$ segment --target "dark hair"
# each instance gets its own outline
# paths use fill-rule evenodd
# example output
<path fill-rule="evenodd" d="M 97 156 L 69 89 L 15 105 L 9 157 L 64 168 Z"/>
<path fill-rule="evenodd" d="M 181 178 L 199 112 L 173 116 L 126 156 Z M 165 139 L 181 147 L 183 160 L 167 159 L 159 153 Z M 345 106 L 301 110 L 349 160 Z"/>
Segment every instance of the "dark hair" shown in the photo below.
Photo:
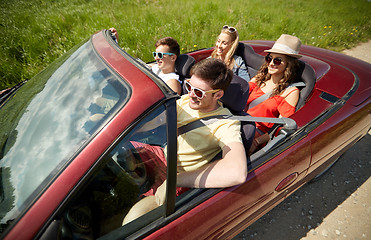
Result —
<path fill-rule="evenodd" d="M 179 56 L 180 54 L 180 47 L 178 43 L 174 38 L 170 37 L 166 37 L 158 40 L 155 44 L 155 46 L 156 48 L 161 45 L 167 45 L 169 48 L 169 52 L 172 53 L 176 54 L 176 56 Z"/>
<path fill-rule="evenodd" d="M 190 74 L 201 78 L 209 83 L 213 89 L 221 89 L 225 91 L 228 87 L 233 77 L 233 73 L 222 60 L 217 59 L 213 58 L 208 58 L 195 64 L 191 69 Z"/>
<path fill-rule="evenodd" d="M 284 71 L 284 73 L 283 77 L 280 81 L 277 86 L 272 92 L 271 96 L 279 95 L 291 84 L 299 80 L 299 76 L 298 74 L 300 70 L 300 67 L 298 59 L 287 55 L 285 55 L 287 61 L 287 65 Z M 263 64 L 256 75 L 256 82 L 259 87 L 260 87 L 264 86 L 266 81 L 270 79 L 271 76 L 268 72 L 268 63 L 264 62 Z"/>

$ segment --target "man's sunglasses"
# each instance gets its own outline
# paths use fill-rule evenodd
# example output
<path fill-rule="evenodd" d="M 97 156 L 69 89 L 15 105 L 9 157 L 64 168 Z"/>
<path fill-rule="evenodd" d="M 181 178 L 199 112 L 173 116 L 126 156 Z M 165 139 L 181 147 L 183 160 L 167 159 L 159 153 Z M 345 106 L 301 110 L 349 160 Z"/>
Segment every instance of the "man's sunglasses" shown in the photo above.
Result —
<path fill-rule="evenodd" d="M 228 29 L 229 32 L 232 33 L 236 32 L 236 28 L 228 26 L 229 25 L 224 25 L 222 29 L 225 30 L 223 29 Z"/>
<path fill-rule="evenodd" d="M 274 58 L 269 54 L 265 56 L 265 60 L 268 64 L 271 63 L 272 59 L 274 64 L 274 65 L 278 66 L 279 65 L 283 62 L 283 59 L 279 57 L 275 58 Z"/>
<path fill-rule="evenodd" d="M 200 99 L 204 98 L 205 94 L 208 93 L 214 93 L 220 91 L 220 89 L 217 89 L 205 91 L 201 89 L 194 87 L 189 83 L 189 80 L 186 80 L 185 82 L 185 86 L 188 93 L 192 91 L 197 98 Z"/>
<path fill-rule="evenodd" d="M 160 59 L 161 59 L 165 56 L 163 55 L 176 55 L 174 53 L 170 53 L 156 52 L 152 52 L 154 58 L 156 58 L 156 56 Z"/>

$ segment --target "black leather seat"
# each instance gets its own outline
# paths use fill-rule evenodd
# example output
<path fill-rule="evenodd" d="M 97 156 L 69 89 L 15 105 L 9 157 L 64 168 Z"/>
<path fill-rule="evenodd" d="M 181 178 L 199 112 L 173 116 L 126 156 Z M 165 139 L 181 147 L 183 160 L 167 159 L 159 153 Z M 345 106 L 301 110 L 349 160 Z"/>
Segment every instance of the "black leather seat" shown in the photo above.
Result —
<path fill-rule="evenodd" d="M 258 54 L 254 51 L 252 47 L 247 44 L 240 42 L 237 49 L 236 54 L 237 55 L 242 57 L 245 62 L 246 66 L 247 65 L 250 78 L 253 78 L 264 62 L 264 57 Z"/>
<path fill-rule="evenodd" d="M 248 114 L 243 111 L 246 105 L 247 100 L 249 96 L 249 86 L 248 82 L 244 79 L 236 75 L 234 75 L 229 87 L 225 92 L 221 100 L 224 106 L 228 108 L 232 113 L 233 115 L 242 116 L 248 116 Z M 255 122 L 241 122 L 241 134 L 247 157 L 249 162 L 249 150 L 255 135 L 256 127 Z"/>
<path fill-rule="evenodd" d="M 299 76 L 301 76 L 301 80 L 298 80 L 305 83 L 305 87 L 299 87 L 300 91 L 299 99 L 296 107 L 296 111 L 302 107 L 311 93 L 314 87 L 316 80 L 315 72 L 314 71 L 312 67 L 306 63 L 300 60 L 299 61 L 300 67 L 300 71 Z"/>
<path fill-rule="evenodd" d="M 175 63 L 175 71 L 179 76 L 182 83 L 184 82 L 184 80 L 191 77 L 190 75 L 190 71 L 192 67 L 195 63 L 195 59 L 193 57 L 186 54 L 180 54 Z"/>

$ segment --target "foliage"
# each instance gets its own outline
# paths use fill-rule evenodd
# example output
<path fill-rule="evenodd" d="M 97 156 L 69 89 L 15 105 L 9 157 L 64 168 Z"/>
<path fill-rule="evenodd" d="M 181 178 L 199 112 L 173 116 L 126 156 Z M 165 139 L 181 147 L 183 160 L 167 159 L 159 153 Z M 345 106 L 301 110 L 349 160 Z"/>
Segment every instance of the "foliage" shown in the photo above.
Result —
<path fill-rule="evenodd" d="M 225 24 L 237 27 L 242 40 L 255 39 L 276 40 L 282 33 L 286 33 L 298 36 L 304 44 L 325 48 L 338 51 L 351 47 L 360 42 L 366 41 L 371 38 L 371 2 L 364 0 L 340 0 L 335 2 L 330 0 L 308 0 L 304 1 L 286 0 L 267 0 L 263 2 L 258 0 L 248 0 L 244 1 L 234 0 L 225 1 L 217 0 L 194 1 L 190 0 L 80 0 L 0 0 L 0 45 L 2 50 L 0 54 L 0 90 L 9 87 L 23 80 L 29 79 L 75 45 L 95 32 L 104 28 L 115 27 L 119 33 L 121 47 L 131 55 L 141 58 L 145 61 L 150 61 L 155 41 L 159 38 L 166 36 L 172 36 L 180 42 L 182 53 L 213 46 L 220 29 Z"/>

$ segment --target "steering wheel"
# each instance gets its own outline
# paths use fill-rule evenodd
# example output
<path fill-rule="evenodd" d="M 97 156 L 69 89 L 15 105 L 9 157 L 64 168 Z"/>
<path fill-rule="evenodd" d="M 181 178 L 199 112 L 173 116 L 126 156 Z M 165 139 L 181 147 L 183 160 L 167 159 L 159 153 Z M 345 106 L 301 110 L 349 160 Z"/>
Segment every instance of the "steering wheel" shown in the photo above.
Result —
<path fill-rule="evenodd" d="M 122 168 L 131 176 L 133 180 L 139 187 L 142 193 L 148 191 L 148 189 L 150 185 L 150 179 L 148 176 L 145 164 L 143 162 L 138 152 L 134 146 L 130 143 L 125 143 L 124 145 L 120 147 L 117 157 L 117 161 Z"/>

